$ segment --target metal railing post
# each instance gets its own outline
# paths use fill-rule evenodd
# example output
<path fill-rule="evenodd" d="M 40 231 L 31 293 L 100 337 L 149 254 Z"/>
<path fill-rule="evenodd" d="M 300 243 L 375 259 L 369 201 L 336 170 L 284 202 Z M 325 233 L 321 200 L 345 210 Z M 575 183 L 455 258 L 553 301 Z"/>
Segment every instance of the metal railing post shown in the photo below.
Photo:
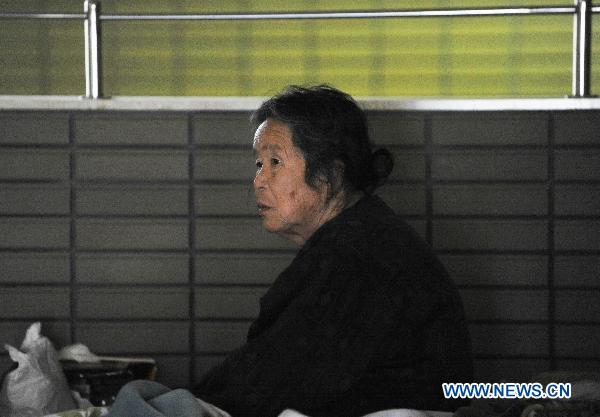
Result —
<path fill-rule="evenodd" d="M 100 19 L 99 21 L 100 6 L 98 2 L 88 0 L 84 0 L 84 9 L 85 17 L 84 24 L 85 46 L 85 56 L 86 98 L 95 99 L 102 97 L 101 62 L 100 45 Z"/>
<path fill-rule="evenodd" d="M 573 64 L 572 87 L 572 97 L 578 98 L 591 96 L 590 91 L 591 55 L 591 32 L 592 0 L 575 0 L 576 12 L 574 16 L 573 31 Z"/>

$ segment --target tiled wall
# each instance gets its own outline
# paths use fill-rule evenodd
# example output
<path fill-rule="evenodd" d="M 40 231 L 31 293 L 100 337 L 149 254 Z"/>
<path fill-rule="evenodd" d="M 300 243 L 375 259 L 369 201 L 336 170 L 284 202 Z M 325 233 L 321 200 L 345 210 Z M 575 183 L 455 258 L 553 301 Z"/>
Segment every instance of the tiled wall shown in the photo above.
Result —
<path fill-rule="evenodd" d="M 247 112 L 171 112 L 1 111 L 0 120 L 0 343 L 19 344 L 28 323 L 41 319 L 44 331 L 60 347 L 73 342 L 84 342 L 96 353 L 153 356 L 159 363 L 159 380 L 171 386 L 189 386 L 226 353 L 243 342 L 248 325 L 257 314 L 257 299 L 296 253 L 294 246 L 263 231 L 255 214 L 251 184 L 254 168 Z M 369 117 L 376 143 L 389 146 L 396 156 L 396 170 L 380 194 L 435 247 L 460 288 L 469 319 L 476 358 L 476 380 L 522 379 L 549 369 L 599 369 L 600 363 L 600 112 L 465 112 L 369 111 Z M 9 368 L 9 358 L 0 354 L 0 371 Z"/>

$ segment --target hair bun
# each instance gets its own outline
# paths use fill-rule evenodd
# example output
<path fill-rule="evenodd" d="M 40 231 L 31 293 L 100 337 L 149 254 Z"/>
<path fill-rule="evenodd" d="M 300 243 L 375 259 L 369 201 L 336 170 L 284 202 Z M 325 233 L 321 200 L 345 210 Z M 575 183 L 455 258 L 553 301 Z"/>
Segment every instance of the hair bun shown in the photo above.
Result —
<path fill-rule="evenodd" d="M 394 160 L 393 156 L 390 151 L 384 148 L 380 148 L 372 153 L 371 158 L 371 169 L 374 186 L 382 185 L 387 179 L 391 173 L 393 169 L 394 165 Z"/>

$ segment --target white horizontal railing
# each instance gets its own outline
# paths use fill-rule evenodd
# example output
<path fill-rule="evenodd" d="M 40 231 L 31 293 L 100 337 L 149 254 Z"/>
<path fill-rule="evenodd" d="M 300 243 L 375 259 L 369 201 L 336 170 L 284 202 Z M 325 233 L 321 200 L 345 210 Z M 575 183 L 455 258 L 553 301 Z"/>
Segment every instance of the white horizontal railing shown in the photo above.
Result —
<path fill-rule="evenodd" d="M 114 96 L 100 100 L 89 100 L 76 96 L 28 95 L 0 95 L 0 111 L 134 111 L 183 112 L 216 111 L 251 112 L 269 97 L 251 96 L 238 97 L 234 96 L 224 96 L 213 97 L 207 96 L 197 97 L 179 96 L 175 97 L 163 96 Z M 399 111 L 456 112 L 503 111 L 536 111 L 600 110 L 600 98 L 500 98 L 496 99 L 488 98 L 430 98 L 358 97 L 357 102 L 365 111 Z"/>

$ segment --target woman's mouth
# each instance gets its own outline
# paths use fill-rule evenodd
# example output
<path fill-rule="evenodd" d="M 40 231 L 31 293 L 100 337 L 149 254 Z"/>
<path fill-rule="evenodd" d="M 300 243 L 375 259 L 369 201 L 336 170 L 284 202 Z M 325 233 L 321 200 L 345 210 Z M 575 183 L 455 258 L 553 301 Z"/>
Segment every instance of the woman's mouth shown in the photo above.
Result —
<path fill-rule="evenodd" d="M 259 214 L 263 214 L 263 213 L 271 208 L 272 207 L 270 207 L 266 205 L 261 203 L 257 203 L 257 206 Z"/>

